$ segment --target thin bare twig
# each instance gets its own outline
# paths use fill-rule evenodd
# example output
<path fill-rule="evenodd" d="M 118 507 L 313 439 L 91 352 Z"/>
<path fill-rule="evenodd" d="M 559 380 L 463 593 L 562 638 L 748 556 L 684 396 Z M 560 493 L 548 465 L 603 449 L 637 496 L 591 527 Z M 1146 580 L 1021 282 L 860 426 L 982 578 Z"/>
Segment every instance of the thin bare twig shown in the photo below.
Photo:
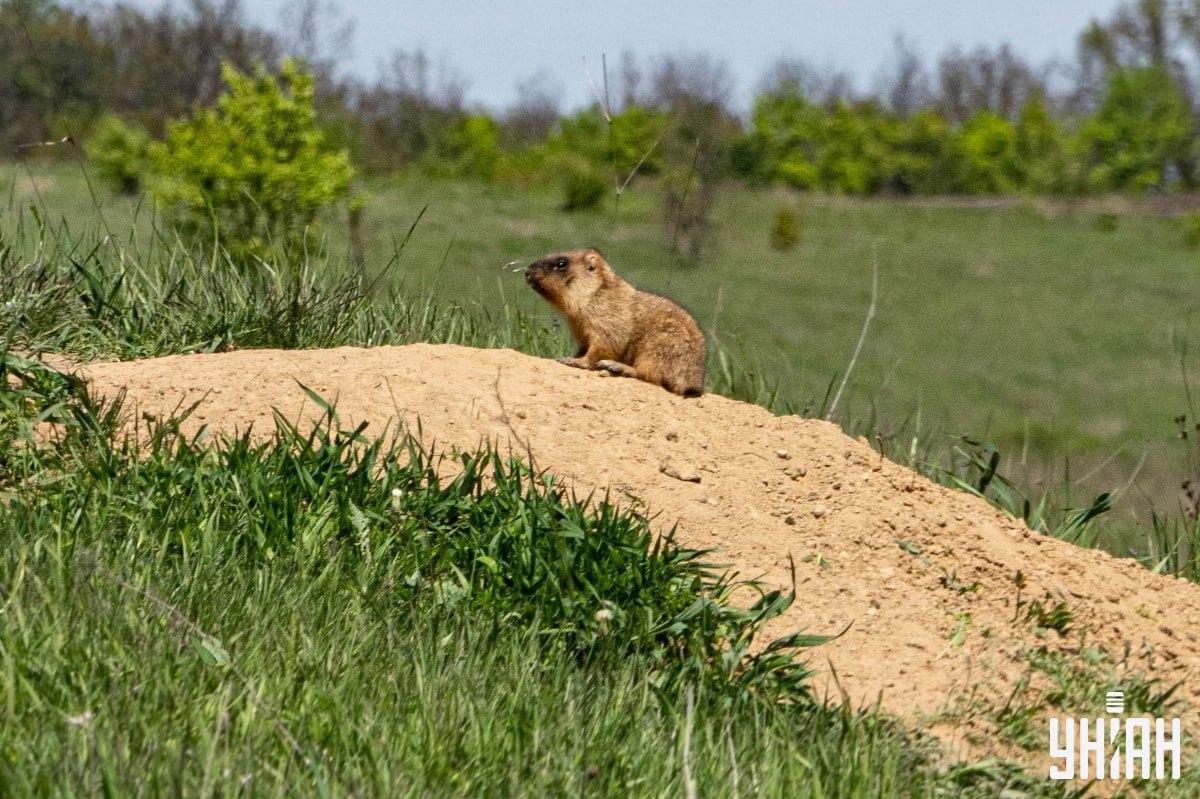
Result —
<path fill-rule="evenodd" d="M 1070 480 L 1070 486 L 1078 486 L 1086 482 L 1110 464 L 1117 458 L 1124 453 L 1125 449 L 1123 445 L 1115 450 L 1112 454 L 1082 476 Z"/>
<path fill-rule="evenodd" d="M 661 140 L 661 136 L 655 139 L 655 140 L 634 167 L 626 179 L 621 185 L 617 191 L 618 198 L 622 194 L 632 180 L 645 162 L 657 147 Z"/>
<path fill-rule="evenodd" d="M 1147 454 L 1143 453 L 1137 464 L 1125 484 L 1113 494 L 1112 499 L 1114 503 L 1133 485 L 1140 473 L 1147 459 Z"/>
<path fill-rule="evenodd" d="M 878 258 L 877 253 L 872 260 L 872 289 L 871 300 L 861 332 L 851 358 L 838 389 L 825 415 L 825 420 L 831 420 L 857 362 L 875 314 L 877 306 L 878 284 Z"/>
<path fill-rule="evenodd" d="M 585 74 L 594 99 L 604 118 L 608 132 L 611 165 L 614 190 L 614 210 L 619 209 L 619 202 L 622 195 L 641 168 L 660 142 L 661 136 L 656 139 L 642 156 L 625 179 L 621 181 L 618 171 L 615 132 L 611 107 L 607 69 L 606 54 L 602 54 L 602 69 L 603 93 L 598 89 L 587 65 L 587 60 L 584 56 Z"/>
<path fill-rule="evenodd" d="M 586 75 L 590 89 L 607 122 L 611 124 L 612 118 L 606 103 L 595 84 L 590 71 L 587 66 L 586 55 L 583 60 Z"/>
<path fill-rule="evenodd" d="M 15 148 L 19 151 L 29 149 L 45 147 L 51 147 L 66 144 L 71 141 L 69 134 L 64 136 L 58 140 L 20 144 Z"/>

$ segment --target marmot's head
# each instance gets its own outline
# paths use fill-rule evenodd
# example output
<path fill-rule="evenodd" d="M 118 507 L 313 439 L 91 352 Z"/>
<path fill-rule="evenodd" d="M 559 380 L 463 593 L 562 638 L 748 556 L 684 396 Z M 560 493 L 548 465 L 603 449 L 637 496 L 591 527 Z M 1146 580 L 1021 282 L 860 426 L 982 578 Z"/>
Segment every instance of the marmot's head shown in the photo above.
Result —
<path fill-rule="evenodd" d="M 612 281 L 615 275 L 599 251 L 594 248 L 586 248 L 578 250 L 551 254 L 529 265 L 524 271 L 527 282 L 540 295 L 557 307 L 564 311 L 584 305 L 594 293 Z"/>

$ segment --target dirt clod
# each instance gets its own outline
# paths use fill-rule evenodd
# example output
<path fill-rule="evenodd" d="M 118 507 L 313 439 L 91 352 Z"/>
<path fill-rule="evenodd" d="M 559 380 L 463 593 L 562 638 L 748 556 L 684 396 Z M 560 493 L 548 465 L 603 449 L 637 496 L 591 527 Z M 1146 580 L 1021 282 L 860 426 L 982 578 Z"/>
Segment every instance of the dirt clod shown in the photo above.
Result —
<path fill-rule="evenodd" d="M 659 471 L 668 476 L 683 481 L 697 483 L 701 482 L 701 476 L 696 468 L 685 464 L 679 464 L 667 461 L 660 464 Z"/>

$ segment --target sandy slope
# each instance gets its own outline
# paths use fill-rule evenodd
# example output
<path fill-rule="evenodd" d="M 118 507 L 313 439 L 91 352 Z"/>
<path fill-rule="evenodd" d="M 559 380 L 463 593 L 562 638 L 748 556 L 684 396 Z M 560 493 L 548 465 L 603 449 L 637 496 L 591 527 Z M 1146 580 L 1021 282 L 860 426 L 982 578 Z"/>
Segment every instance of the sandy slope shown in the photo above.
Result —
<path fill-rule="evenodd" d="M 417 346 L 315 351 L 251 351 L 90 365 L 84 371 L 102 394 L 125 389 L 136 412 L 161 414 L 204 398 L 188 424 L 270 431 L 272 406 L 289 418 L 317 412 L 297 381 L 336 402 L 343 420 L 368 420 L 377 431 L 401 415 L 441 447 L 475 448 L 487 439 L 532 452 L 537 464 L 571 480 L 582 492 L 610 490 L 615 498 L 642 503 L 666 524 L 678 521 L 680 539 L 688 546 L 713 548 L 739 572 L 785 586 L 794 558 L 799 600 L 774 631 L 848 632 L 815 653 L 821 689 L 862 702 L 881 700 L 884 708 L 920 721 L 972 698 L 1001 702 L 1026 668 L 1021 649 L 1045 644 L 1077 652 L 1081 637 L 1038 636 L 1016 607 L 1019 571 L 1025 579 L 1020 598 L 1068 602 L 1089 646 L 1100 645 L 1118 661 L 1127 642 L 1132 652 L 1128 664 L 1168 683 L 1183 681 L 1182 696 L 1194 707 L 1200 687 L 1200 587 L 1170 577 L 1154 576 L 1134 563 L 1036 535 L 974 497 L 933 484 L 824 422 L 774 415 L 758 407 L 714 396 L 685 400 L 640 382 L 583 372 L 508 350 L 483 351 L 454 346 Z M 956 729 L 983 728 L 967 718 Z"/>

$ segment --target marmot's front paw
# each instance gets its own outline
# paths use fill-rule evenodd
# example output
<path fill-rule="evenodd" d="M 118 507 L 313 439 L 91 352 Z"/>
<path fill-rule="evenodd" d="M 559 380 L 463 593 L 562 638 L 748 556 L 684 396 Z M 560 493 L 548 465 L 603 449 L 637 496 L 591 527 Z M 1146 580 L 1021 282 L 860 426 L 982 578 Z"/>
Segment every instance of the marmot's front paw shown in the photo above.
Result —
<path fill-rule="evenodd" d="M 615 376 L 627 376 L 631 377 L 636 376 L 636 371 L 627 365 L 613 360 L 604 359 L 596 362 L 593 369 L 603 371 Z"/>
<path fill-rule="evenodd" d="M 560 357 L 555 360 L 561 364 L 576 368 L 586 369 L 590 367 L 579 358 L 571 357 Z"/>

